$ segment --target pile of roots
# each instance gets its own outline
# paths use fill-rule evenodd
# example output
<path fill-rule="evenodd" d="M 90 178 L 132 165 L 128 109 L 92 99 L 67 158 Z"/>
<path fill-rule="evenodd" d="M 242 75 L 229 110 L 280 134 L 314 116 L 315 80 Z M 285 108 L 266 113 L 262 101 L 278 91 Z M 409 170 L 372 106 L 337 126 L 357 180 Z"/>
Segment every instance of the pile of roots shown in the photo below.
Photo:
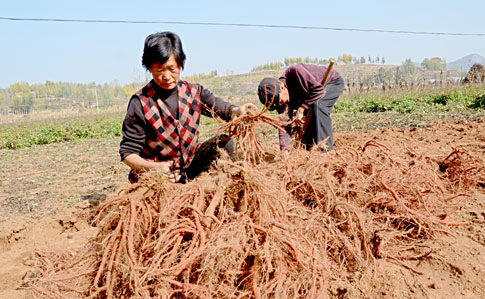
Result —
<path fill-rule="evenodd" d="M 148 172 L 138 183 L 103 203 L 96 212 L 94 223 L 100 230 L 96 238 L 80 251 L 67 253 L 36 251 L 28 263 L 38 271 L 28 288 L 34 298 L 329 298 L 329 285 L 335 282 L 352 282 L 373 271 L 376 260 L 387 259 L 417 273 L 409 261 L 428 257 L 433 251 L 433 237 L 451 226 L 464 224 L 454 212 L 459 201 L 470 188 L 484 188 L 485 168 L 482 162 L 475 160 L 463 149 L 453 149 L 450 155 L 436 159 L 405 145 L 383 144 L 370 140 L 364 144 L 354 147 L 337 147 L 331 152 L 293 150 L 288 161 L 256 159 L 261 153 L 246 161 L 219 160 L 213 169 L 187 184 L 171 184 L 163 175 Z M 246 148 L 246 158 L 253 154 Z"/>

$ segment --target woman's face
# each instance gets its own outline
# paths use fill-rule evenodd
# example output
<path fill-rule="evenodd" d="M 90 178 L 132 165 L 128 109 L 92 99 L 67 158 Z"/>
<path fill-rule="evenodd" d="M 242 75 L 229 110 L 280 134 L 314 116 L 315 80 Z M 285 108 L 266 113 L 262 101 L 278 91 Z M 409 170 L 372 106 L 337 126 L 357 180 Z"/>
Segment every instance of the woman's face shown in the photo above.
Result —
<path fill-rule="evenodd" d="M 156 84 L 161 88 L 166 90 L 170 90 L 175 88 L 179 80 L 180 76 L 180 67 L 175 58 L 173 53 L 166 62 L 162 64 L 158 62 L 153 64 L 152 65 L 149 70 Z"/>

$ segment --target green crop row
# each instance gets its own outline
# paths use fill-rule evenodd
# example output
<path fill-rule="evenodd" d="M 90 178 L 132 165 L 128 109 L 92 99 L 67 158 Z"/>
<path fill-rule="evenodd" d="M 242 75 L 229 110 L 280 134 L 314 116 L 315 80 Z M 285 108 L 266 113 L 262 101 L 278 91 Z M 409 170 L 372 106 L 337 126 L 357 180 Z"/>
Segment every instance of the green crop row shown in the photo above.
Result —
<path fill-rule="evenodd" d="M 35 145 L 39 145 L 56 143 L 70 141 L 75 141 L 87 138 L 120 137 L 121 142 L 121 134 L 122 122 L 124 117 L 124 113 L 114 113 L 110 112 L 97 115 L 71 117 L 63 119 L 27 121 L 23 123 L 7 124 L 0 125 L 0 149 L 13 149 L 29 147 Z M 204 138 L 216 131 L 219 123 L 203 115 L 201 120 L 204 124 L 201 128 L 201 136 Z"/>
<path fill-rule="evenodd" d="M 10 124 L 5 124 L 0 126 L 0 149 L 13 149 L 27 147 L 34 145 L 38 145 L 55 143 L 67 141 L 74 141 L 86 138 L 99 138 L 113 136 L 120 136 L 123 117 L 122 113 L 105 114 L 82 116 L 51 120 L 27 121 L 22 123 Z"/>
<path fill-rule="evenodd" d="M 466 86 L 445 89 L 404 91 L 382 92 L 353 95 L 343 95 L 337 102 L 334 108 L 334 117 L 341 120 L 338 129 L 363 127 L 371 115 L 398 115 L 394 122 L 403 119 L 408 121 L 416 115 L 430 119 L 435 116 L 440 118 L 444 115 L 468 112 L 481 114 L 485 106 L 485 90 L 483 86 Z M 86 138 L 116 137 L 121 135 L 121 129 L 124 112 L 103 112 L 95 115 L 81 115 L 52 120 L 32 120 L 19 123 L 0 125 L 0 149 L 14 149 L 37 145 L 80 140 Z M 214 134 L 219 126 L 217 122 L 204 116 L 201 120 L 201 137 Z M 260 102 L 254 99 L 254 103 L 260 107 Z"/>
<path fill-rule="evenodd" d="M 400 91 L 389 93 L 385 93 L 379 92 L 375 93 L 351 95 L 341 97 L 334 107 L 334 113 L 362 113 L 393 112 L 407 114 L 420 114 L 432 112 L 460 111 L 470 109 L 481 109 L 485 108 L 485 89 L 481 86 L 468 86 L 462 87 L 434 90 L 424 90 Z"/>

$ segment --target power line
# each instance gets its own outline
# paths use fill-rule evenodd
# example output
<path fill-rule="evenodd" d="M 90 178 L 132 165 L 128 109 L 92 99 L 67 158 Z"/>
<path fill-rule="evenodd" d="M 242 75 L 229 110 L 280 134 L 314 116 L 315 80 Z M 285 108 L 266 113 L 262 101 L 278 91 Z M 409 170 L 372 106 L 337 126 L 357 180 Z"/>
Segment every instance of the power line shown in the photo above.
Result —
<path fill-rule="evenodd" d="M 193 22 L 171 21 L 148 21 L 126 20 L 119 20 L 73 19 L 45 18 L 26 18 L 4 17 L 0 17 L 0 20 L 13 21 L 23 21 L 46 22 L 60 22 L 83 23 L 110 23 L 133 24 L 166 24 L 189 25 L 223 26 L 242 27 L 274 28 L 296 29 L 315 30 L 345 31 L 354 32 L 380 33 L 403 34 L 426 35 L 458 36 L 485 36 L 485 33 L 464 33 L 442 32 L 420 31 L 395 30 L 373 29 L 345 28 L 310 26 L 288 25 L 259 24 L 241 23 L 228 23 L 206 22 Z"/>

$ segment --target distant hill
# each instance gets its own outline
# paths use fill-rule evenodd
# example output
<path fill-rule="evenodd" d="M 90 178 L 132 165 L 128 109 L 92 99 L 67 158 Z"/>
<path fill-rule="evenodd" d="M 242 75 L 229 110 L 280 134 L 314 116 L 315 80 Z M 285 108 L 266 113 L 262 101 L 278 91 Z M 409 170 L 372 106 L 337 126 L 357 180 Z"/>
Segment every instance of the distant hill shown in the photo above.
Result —
<path fill-rule="evenodd" d="M 454 70 L 463 71 L 465 72 L 469 70 L 471 66 L 475 63 L 479 63 L 483 65 L 485 65 L 485 57 L 482 56 L 478 54 L 471 54 L 449 63 L 447 63 L 447 69 L 450 70 Z"/>

